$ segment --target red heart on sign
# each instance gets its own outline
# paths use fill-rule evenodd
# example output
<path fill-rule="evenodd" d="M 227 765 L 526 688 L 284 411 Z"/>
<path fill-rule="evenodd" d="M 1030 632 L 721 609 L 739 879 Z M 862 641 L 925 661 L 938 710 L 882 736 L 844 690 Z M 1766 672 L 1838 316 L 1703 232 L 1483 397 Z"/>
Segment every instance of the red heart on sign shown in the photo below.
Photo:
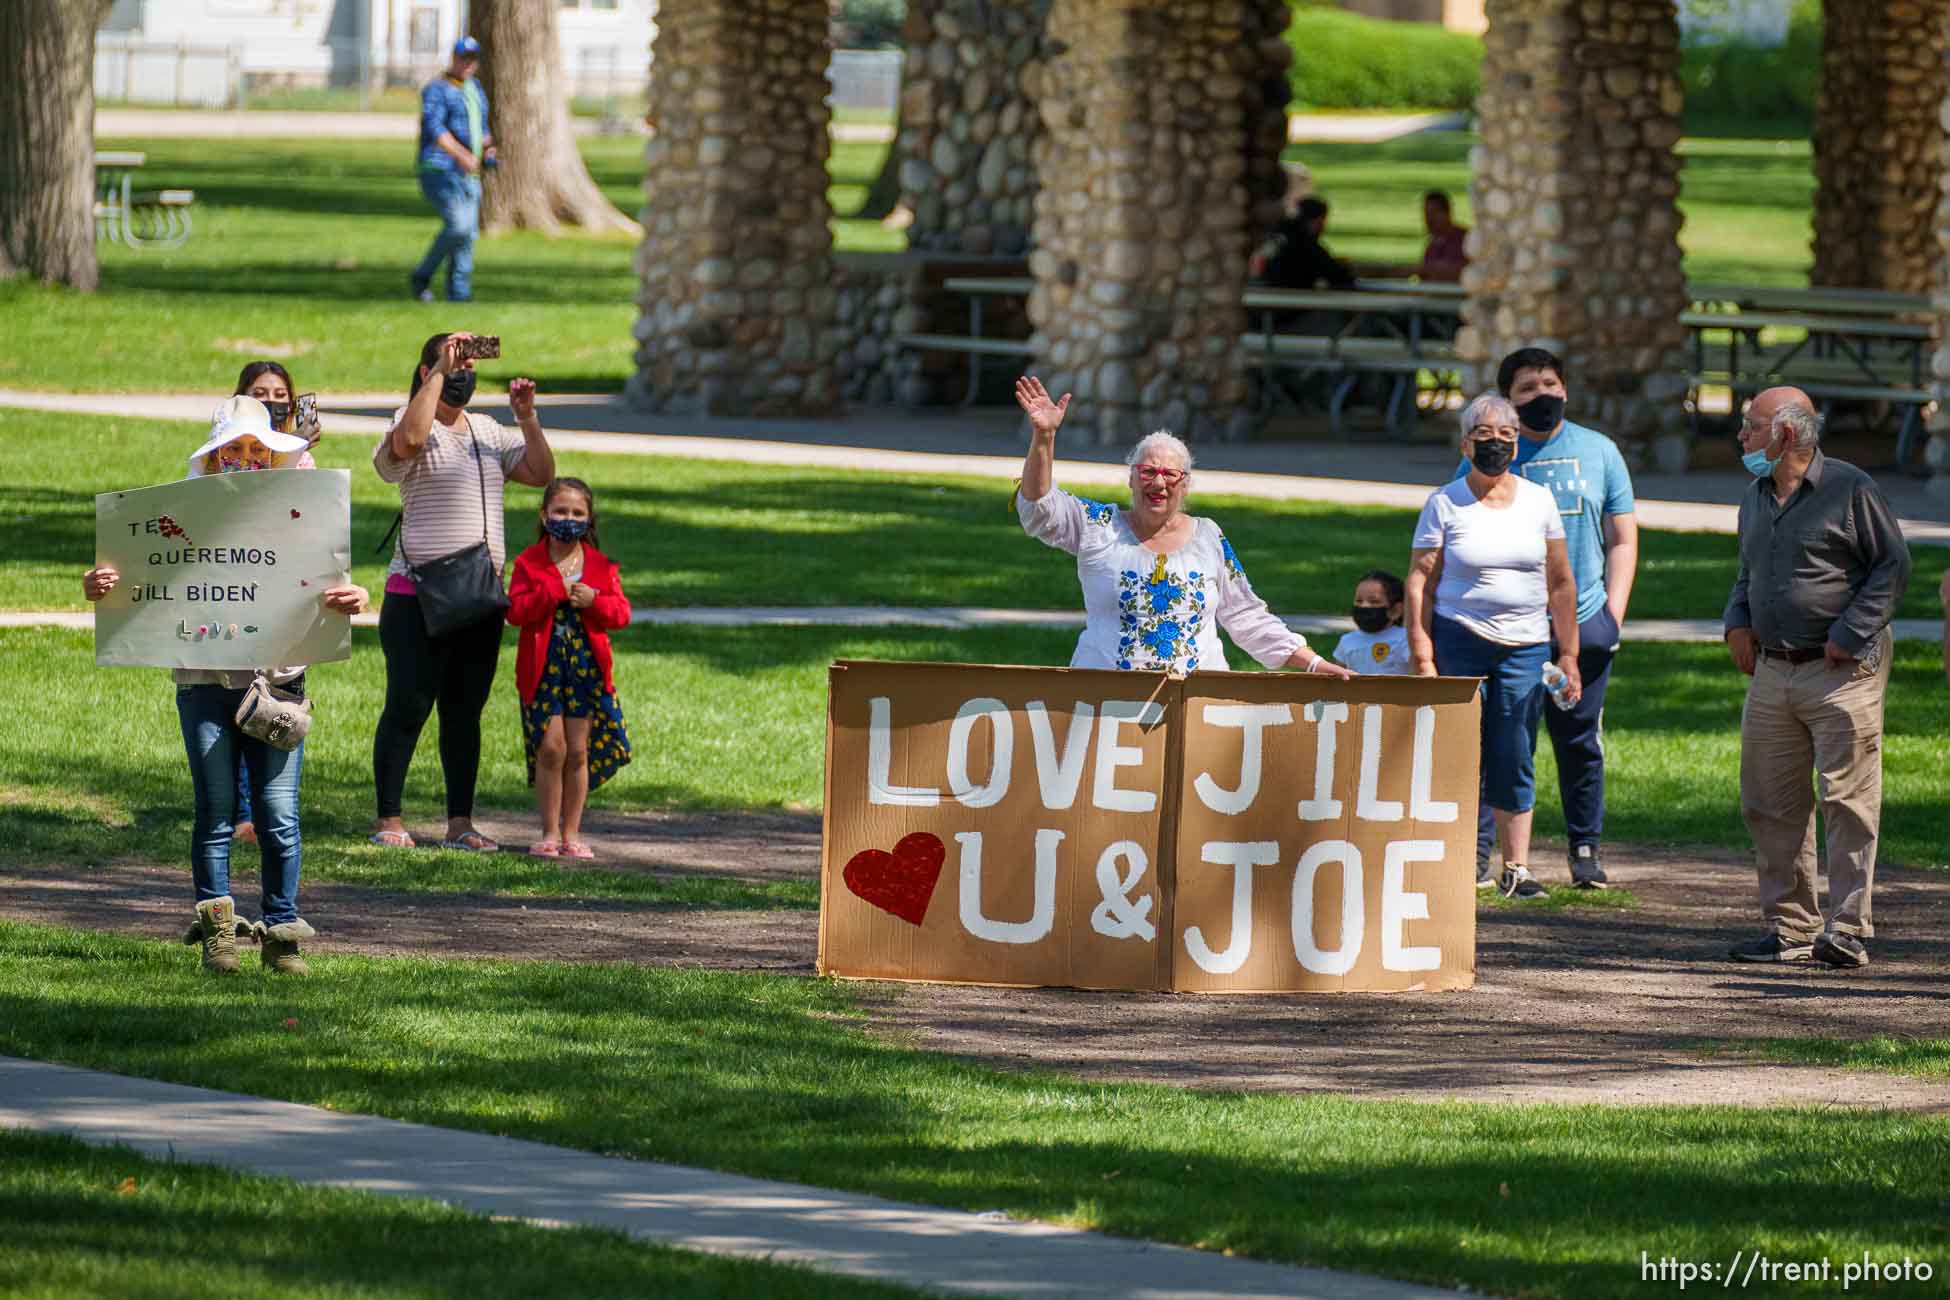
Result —
<path fill-rule="evenodd" d="M 300 511 L 295 508 L 291 508 L 290 513 L 291 518 L 296 519 L 301 517 Z"/>
<path fill-rule="evenodd" d="M 848 889 L 861 899 L 915 926 L 922 925 L 945 860 L 945 846 L 937 836 L 922 831 L 902 837 L 891 853 L 872 848 L 853 855 L 841 873 Z"/>

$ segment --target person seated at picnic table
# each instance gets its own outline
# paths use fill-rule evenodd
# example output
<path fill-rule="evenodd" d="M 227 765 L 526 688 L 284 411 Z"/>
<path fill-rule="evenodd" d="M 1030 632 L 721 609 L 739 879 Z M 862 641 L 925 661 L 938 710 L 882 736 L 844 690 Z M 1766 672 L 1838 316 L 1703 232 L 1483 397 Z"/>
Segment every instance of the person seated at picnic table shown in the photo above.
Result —
<path fill-rule="evenodd" d="M 1310 195 L 1300 200 L 1292 212 L 1276 229 L 1271 253 L 1266 258 L 1258 277 L 1266 287 L 1295 290 L 1312 290 L 1323 284 L 1333 289 L 1344 290 L 1355 288 L 1356 278 L 1350 263 L 1332 255 L 1321 242 L 1330 209 L 1326 201 Z"/>
<path fill-rule="evenodd" d="M 1187 673 L 1228 667 L 1215 625 L 1222 625 L 1238 646 L 1266 668 L 1292 667 L 1344 679 L 1353 674 L 1315 651 L 1268 608 L 1252 588 L 1236 555 L 1216 522 L 1184 513 L 1193 458 L 1183 442 L 1169 432 L 1157 431 L 1138 442 L 1128 457 L 1130 508 L 1079 498 L 1054 486 L 1054 442 L 1071 396 L 1053 402 L 1040 380 L 1026 376 L 1017 380 L 1016 398 L 1030 420 L 1032 436 L 1015 502 L 1024 531 L 1053 548 L 1075 554 L 1087 621 L 1071 659 L 1070 667 Z"/>
<path fill-rule="evenodd" d="M 304 664 L 236 670 L 172 669 L 179 720 L 195 797 L 190 847 L 195 910 L 185 943 L 201 946 L 202 969 L 214 973 L 238 972 L 237 938 L 244 935 L 258 939 L 265 972 L 307 974 L 299 943 L 315 933 L 298 912 L 301 848 L 299 808 L 304 741 L 288 751 L 242 732 L 235 717 L 256 676 L 288 691 L 305 692 Z M 273 429 L 266 405 L 247 395 L 234 395 L 216 411 L 208 440 L 189 456 L 188 476 L 292 468 L 307 445 L 303 436 Z M 239 763 L 249 767 L 259 806 L 262 855 L 260 920 L 251 923 L 238 916 L 230 890 L 231 843 Z M 328 612 L 346 618 L 365 610 L 369 593 L 349 580 L 322 589 L 319 600 Z M 91 602 L 99 602 L 120 584 L 120 573 L 110 565 L 98 565 L 83 574 L 84 596 Z"/>
<path fill-rule="evenodd" d="M 1427 238 L 1422 258 L 1418 263 L 1394 268 L 1394 274 L 1415 277 L 1425 282 L 1457 283 L 1468 262 L 1465 245 L 1469 230 L 1455 221 L 1450 197 L 1445 191 L 1432 189 L 1423 195 L 1423 217 Z"/>
<path fill-rule="evenodd" d="M 1581 692 L 1575 582 L 1556 498 L 1550 490 L 1510 471 L 1517 451 L 1519 419 L 1509 399 L 1493 391 L 1476 397 L 1461 413 L 1462 451 L 1472 465 L 1469 473 L 1430 494 L 1415 528 L 1406 591 L 1410 659 L 1417 675 L 1483 677 L 1481 774 L 1502 843 L 1504 870 L 1492 883 L 1486 862 L 1478 865 L 1477 887 L 1497 886 L 1508 897 L 1539 898 L 1547 891 L 1527 870 L 1534 799 L 1534 752 L 1546 694 L 1542 676 L 1555 630 L 1563 703 L 1574 704 Z"/>

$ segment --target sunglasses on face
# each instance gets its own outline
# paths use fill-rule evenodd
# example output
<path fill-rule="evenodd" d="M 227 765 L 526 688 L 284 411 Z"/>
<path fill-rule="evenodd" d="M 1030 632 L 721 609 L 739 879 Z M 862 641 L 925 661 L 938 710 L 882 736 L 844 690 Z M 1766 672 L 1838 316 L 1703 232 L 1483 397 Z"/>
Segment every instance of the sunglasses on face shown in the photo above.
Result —
<path fill-rule="evenodd" d="M 1134 467 L 1140 479 L 1149 482 L 1160 482 L 1167 486 L 1174 486 L 1186 478 L 1186 471 L 1147 464 L 1141 464 Z"/>

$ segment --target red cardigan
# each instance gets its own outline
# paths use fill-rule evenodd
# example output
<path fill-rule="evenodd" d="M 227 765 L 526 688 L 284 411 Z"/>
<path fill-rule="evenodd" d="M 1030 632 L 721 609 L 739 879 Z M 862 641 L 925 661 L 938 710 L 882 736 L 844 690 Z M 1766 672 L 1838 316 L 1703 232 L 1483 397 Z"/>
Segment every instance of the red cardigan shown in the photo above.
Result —
<path fill-rule="evenodd" d="M 516 556 L 507 621 L 521 630 L 518 641 L 517 682 L 519 696 L 524 705 L 532 702 L 544 671 L 555 608 L 568 599 L 566 585 L 549 555 L 546 541 L 539 541 Z M 617 566 L 602 553 L 585 543 L 583 582 L 598 593 L 591 605 L 579 612 L 595 659 L 602 672 L 605 691 L 614 691 L 612 659 L 608 630 L 629 625 L 632 610 L 621 588 Z"/>

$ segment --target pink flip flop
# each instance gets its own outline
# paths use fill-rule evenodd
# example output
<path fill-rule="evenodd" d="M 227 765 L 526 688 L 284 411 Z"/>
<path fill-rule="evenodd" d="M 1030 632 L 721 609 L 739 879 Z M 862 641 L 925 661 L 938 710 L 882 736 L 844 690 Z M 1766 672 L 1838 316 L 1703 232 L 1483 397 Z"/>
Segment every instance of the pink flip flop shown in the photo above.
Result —
<path fill-rule="evenodd" d="M 555 858 L 560 856 L 561 846 L 555 840 L 543 840 L 530 845 L 527 855 L 540 858 Z"/>
<path fill-rule="evenodd" d="M 582 860 L 593 860 L 596 856 L 588 845 L 578 841 L 564 841 L 560 849 L 560 856 L 570 858 Z"/>

